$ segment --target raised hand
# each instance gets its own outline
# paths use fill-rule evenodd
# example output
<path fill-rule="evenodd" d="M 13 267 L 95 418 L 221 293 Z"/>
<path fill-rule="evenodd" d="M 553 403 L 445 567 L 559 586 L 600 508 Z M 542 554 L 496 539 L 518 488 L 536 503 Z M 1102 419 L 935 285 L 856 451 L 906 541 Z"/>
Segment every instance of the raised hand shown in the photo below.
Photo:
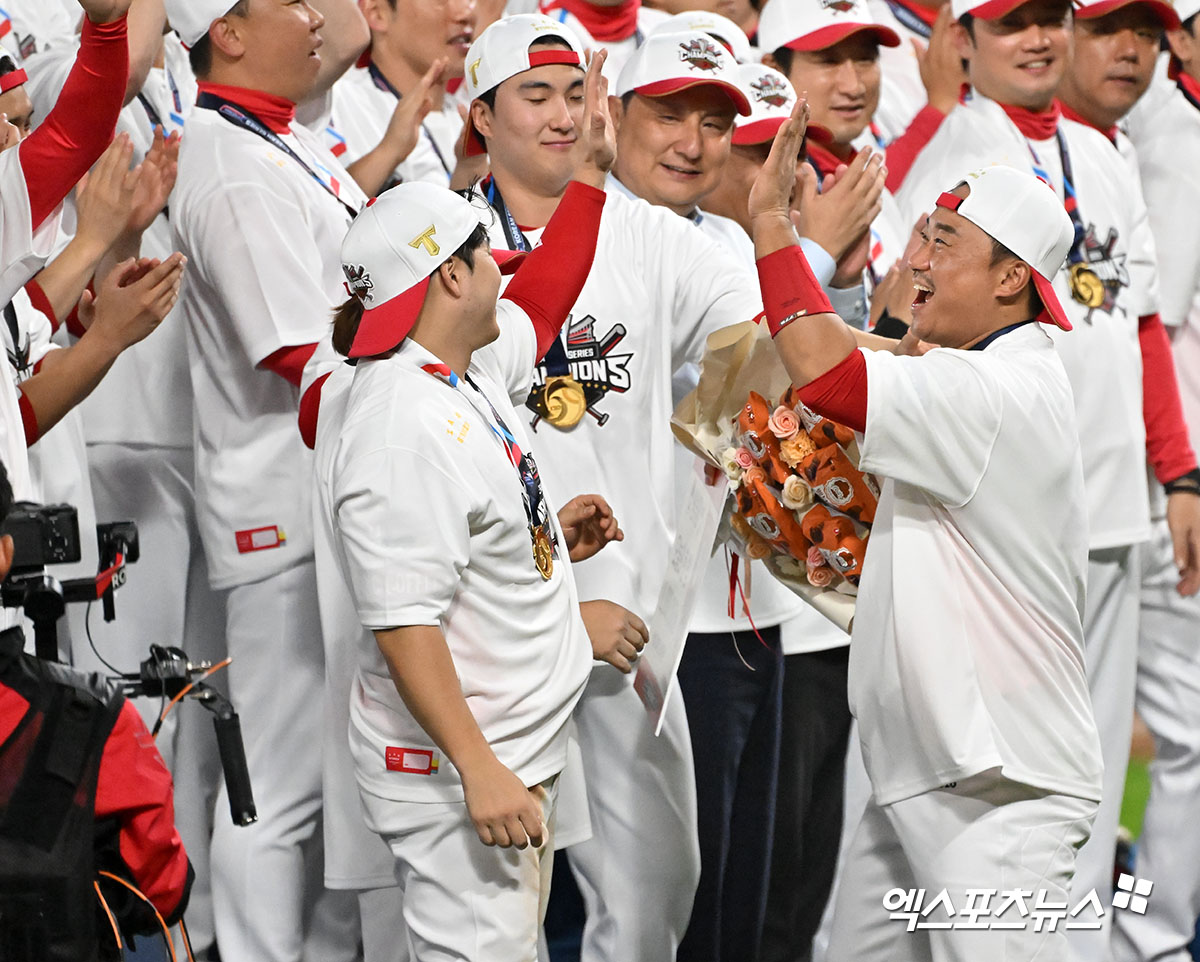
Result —
<path fill-rule="evenodd" d="M 798 99 L 790 117 L 777 131 L 767 160 L 759 171 L 751 188 L 748 200 L 748 212 L 752 221 L 758 217 L 766 216 L 790 218 L 790 205 L 794 191 L 796 175 L 796 158 L 799 154 L 810 115 L 809 105 L 804 97 Z"/>
<path fill-rule="evenodd" d="M 583 561 L 593 556 L 611 541 L 621 541 L 625 537 L 608 503 L 600 495 L 580 495 L 568 502 L 558 513 L 558 519 L 572 562 Z"/>
<path fill-rule="evenodd" d="M 177 176 L 179 152 L 181 141 L 177 131 L 164 139 L 162 126 L 156 126 L 152 145 L 140 165 L 141 173 L 132 197 L 126 230 L 139 234 L 146 230 L 166 205 Z"/>
<path fill-rule="evenodd" d="M 945 3 L 939 11 L 927 46 L 913 39 L 921 80 L 926 91 L 929 104 L 944 114 L 949 113 L 957 104 L 963 84 L 967 82 L 967 76 L 954 43 L 951 28 L 953 18 L 950 5 Z"/>
<path fill-rule="evenodd" d="M 803 173 L 798 207 L 794 219 L 800 234 L 818 243 L 836 261 L 840 261 L 863 237 L 882 208 L 882 196 L 886 179 L 886 170 L 883 166 L 883 155 L 864 148 L 847 166 L 839 166 L 837 171 L 825 177 L 822 190 L 818 192 L 815 174 Z"/>
<path fill-rule="evenodd" d="M 580 611 L 591 642 L 594 659 L 606 662 L 624 673 L 630 673 L 634 662 L 649 640 L 648 629 L 642 619 L 632 612 L 613 602 L 604 599 L 580 603 Z"/>
<path fill-rule="evenodd" d="M 78 220 L 76 237 L 101 252 L 108 250 L 124 232 L 130 219 L 135 197 L 142 175 L 142 165 L 130 169 L 133 152 L 133 146 L 128 134 L 122 133 L 115 138 L 80 184 L 76 200 Z"/>
<path fill-rule="evenodd" d="M 607 173 L 615 162 L 616 152 L 616 133 L 608 102 L 608 82 L 601 72 L 608 55 L 607 50 L 601 49 L 591 53 L 585 83 L 585 107 L 580 132 L 580 164 L 576 172 L 576 178 L 598 187 L 602 187 Z"/>
<path fill-rule="evenodd" d="M 399 100 L 390 120 L 383 139 L 391 146 L 397 165 L 407 158 L 418 142 L 422 123 L 433 107 L 432 90 L 444 82 L 445 58 L 436 59 L 413 90 Z"/>

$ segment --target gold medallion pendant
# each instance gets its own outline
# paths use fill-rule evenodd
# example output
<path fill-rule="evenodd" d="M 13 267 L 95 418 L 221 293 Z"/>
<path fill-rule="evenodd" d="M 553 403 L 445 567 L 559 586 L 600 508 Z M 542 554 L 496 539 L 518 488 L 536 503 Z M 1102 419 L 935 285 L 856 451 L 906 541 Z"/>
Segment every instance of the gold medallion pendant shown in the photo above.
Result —
<path fill-rule="evenodd" d="M 533 554 L 536 567 L 543 580 L 548 580 L 552 577 L 554 564 L 553 545 L 544 527 L 531 528 L 533 541 Z"/>
<path fill-rule="evenodd" d="M 1080 262 L 1069 265 L 1069 280 L 1072 298 L 1079 303 L 1090 308 L 1097 308 L 1103 305 L 1105 298 L 1105 287 L 1098 275 L 1085 263 Z"/>
<path fill-rule="evenodd" d="M 545 419 L 552 425 L 561 429 L 566 429 L 574 426 L 580 421 L 587 409 L 587 403 L 583 387 L 574 377 L 569 374 L 548 377 L 543 389 L 543 400 L 546 412 Z"/>

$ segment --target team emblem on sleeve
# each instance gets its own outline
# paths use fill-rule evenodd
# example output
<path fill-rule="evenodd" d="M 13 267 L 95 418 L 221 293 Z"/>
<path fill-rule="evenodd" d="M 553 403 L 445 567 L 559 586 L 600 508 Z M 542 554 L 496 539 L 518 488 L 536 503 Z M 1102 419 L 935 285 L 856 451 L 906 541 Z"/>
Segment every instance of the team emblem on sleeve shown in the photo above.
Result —
<path fill-rule="evenodd" d="M 698 38 L 685 43 L 680 43 L 680 61 L 686 63 L 693 69 L 705 72 L 720 69 L 722 65 L 722 53 L 715 43 L 705 38 Z"/>
<path fill-rule="evenodd" d="M 595 318 L 589 315 L 576 322 L 569 321 L 565 336 L 565 352 L 552 348 L 535 372 L 533 386 L 525 404 L 534 414 L 530 425 L 535 431 L 543 420 L 561 430 L 570 430 L 587 414 L 596 420 L 598 426 L 604 426 L 611 415 L 597 410 L 597 405 L 610 393 L 624 394 L 631 385 L 628 367 L 633 355 L 612 353 L 628 332 L 622 323 L 613 325 L 603 337 L 597 338 L 594 332 Z"/>

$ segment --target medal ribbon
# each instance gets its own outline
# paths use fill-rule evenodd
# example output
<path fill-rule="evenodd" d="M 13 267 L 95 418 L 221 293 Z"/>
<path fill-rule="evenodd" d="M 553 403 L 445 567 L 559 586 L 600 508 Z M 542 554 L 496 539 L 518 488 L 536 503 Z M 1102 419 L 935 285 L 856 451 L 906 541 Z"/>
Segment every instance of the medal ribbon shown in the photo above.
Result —
<path fill-rule="evenodd" d="M 897 20 L 912 32 L 925 39 L 929 39 L 932 34 L 932 20 L 926 20 L 918 12 L 899 0 L 886 0 L 888 7 Z"/>
<path fill-rule="evenodd" d="M 336 187 L 337 182 L 330 174 L 330 180 L 326 181 L 279 136 L 250 112 L 226 99 L 209 92 L 202 92 L 197 96 L 196 106 L 205 109 L 215 110 L 223 119 L 237 127 L 255 134 L 285 153 L 298 163 L 312 178 L 344 208 L 352 219 L 357 216 L 358 211 L 341 198 Z"/>
<path fill-rule="evenodd" d="M 556 543 L 557 538 L 547 521 L 538 521 L 544 497 L 536 464 L 532 456 L 522 452 L 519 444 L 490 400 L 467 374 L 461 380 L 447 364 L 423 364 L 421 370 L 443 380 L 453 389 L 463 394 L 472 406 L 478 408 L 470 396 L 463 391 L 461 384 L 464 380 L 485 402 L 494 420 L 485 417 L 493 434 L 501 443 L 508 459 L 517 471 L 520 482 L 526 494 L 523 500 L 531 536 L 540 530 L 548 537 L 552 546 Z"/>
<path fill-rule="evenodd" d="M 1068 264 L 1082 263 L 1084 259 L 1082 248 L 1086 231 L 1080 215 L 1076 193 L 1073 184 L 1073 175 L 1069 151 L 1064 134 L 1060 128 L 1055 133 L 1061 164 L 1064 196 L 1063 203 L 1074 229 L 1074 239 L 1068 257 Z M 1032 146 L 1027 139 L 1026 143 L 1034 161 L 1033 170 L 1034 174 L 1048 184 L 1052 181 Z"/>
<path fill-rule="evenodd" d="M 526 252 L 531 251 L 531 246 L 507 206 L 496 185 L 493 177 L 488 176 L 485 195 L 489 204 L 499 216 L 502 229 L 510 250 Z M 562 333 L 554 339 L 542 360 L 548 376 L 565 376 L 570 374 L 569 362 L 562 341 Z"/>

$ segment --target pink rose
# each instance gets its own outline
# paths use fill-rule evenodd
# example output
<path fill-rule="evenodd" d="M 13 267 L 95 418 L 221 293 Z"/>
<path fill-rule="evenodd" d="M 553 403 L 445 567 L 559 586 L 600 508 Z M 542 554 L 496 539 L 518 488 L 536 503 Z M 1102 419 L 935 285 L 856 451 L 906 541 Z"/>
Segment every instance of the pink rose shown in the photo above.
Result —
<path fill-rule="evenodd" d="M 738 447 L 734 453 L 734 459 L 736 464 L 744 470 L 754 466 L 756 463 L 754 458 L 748 450 L 744 447 Z"/>
<path fill-rule="evenodd" d="M 810 584 L 815 587 L 822 588 L 828 587 L 832 584 L 834 577 L 834 572 L 827 566 L 824 565 L 819 567 L 809 567 L 807 570 L 807 577 Z"/>
<path fill-rule="evenodd" d="M 808 552 L 806 561 L 809 568 L 814 568 L 819 567 L 825 564 L 824 557 L 819 548 L 815 546 L 811 546 Z"/>
<path fill-rule="evenodd" d="M 768 420 L 768 427 L 775 436 L 783 440 L 787 440 L 796 436 L 800 429 L 800 421 L 795 412 L 787 407 L 778 406 Z"/>

